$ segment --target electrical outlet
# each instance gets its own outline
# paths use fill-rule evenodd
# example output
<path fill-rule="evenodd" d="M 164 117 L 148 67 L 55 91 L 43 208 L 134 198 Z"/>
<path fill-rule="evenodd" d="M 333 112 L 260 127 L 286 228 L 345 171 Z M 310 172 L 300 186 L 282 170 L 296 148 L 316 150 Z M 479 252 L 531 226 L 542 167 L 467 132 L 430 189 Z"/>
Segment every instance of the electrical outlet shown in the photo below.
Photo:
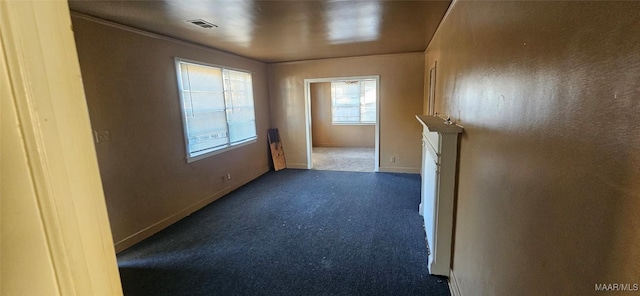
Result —
<path fill-rule="evenodd" d="M 391 163 L 395 163 L 396 162 L 396 158 L 397 157 L 394 156 L 390 157 L 390 161 Z"/>
<path fill-rule="evenodd" d="M 96 143 L 110 142 L 110 134 L 109 130 L 94 130 L 94 135 Z"/>
<path fill-rule="evenodd" d="M 230 173 L 227 173 L 226 178 L 227 176 L 227 180 L 231 180 L 232 177 Z"/>

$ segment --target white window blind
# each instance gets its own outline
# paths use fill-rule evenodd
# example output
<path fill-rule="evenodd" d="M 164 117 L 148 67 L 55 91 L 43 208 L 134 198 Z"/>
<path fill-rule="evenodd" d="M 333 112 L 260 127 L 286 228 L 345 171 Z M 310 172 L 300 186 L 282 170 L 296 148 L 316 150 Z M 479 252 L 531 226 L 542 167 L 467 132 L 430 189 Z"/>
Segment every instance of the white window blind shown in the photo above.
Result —
<path fill-rule="evenodd" d="M 376 120 L 376 107 L 377 89 L 376 80 L 356 80 L 352 81 L 331 82 L 332 106 L 332 120 L 333 124 L 375 124 Z"/>
<path fill-rule="evenodd" d="M 251 141 L 256 139 L 256 133 L 252 78 L 250 73 L 176 59 L 176 62 L 183 114 L 183 118 L 188 160 L 197 160 L 227 148 Z"/>

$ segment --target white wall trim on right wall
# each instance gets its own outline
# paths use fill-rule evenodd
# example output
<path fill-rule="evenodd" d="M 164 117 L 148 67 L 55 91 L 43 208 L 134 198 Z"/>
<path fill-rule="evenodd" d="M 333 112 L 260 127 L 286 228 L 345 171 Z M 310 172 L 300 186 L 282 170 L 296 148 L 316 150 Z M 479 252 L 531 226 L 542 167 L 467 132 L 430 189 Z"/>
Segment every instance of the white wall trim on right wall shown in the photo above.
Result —
<path fill-rule="evenodd" d="M 458 283 L 453 270 L 451 269 L 450 268 L 450 273 L 449 282 L 448 280 L 450 292 L 452 296 L 462 296 Z"/>

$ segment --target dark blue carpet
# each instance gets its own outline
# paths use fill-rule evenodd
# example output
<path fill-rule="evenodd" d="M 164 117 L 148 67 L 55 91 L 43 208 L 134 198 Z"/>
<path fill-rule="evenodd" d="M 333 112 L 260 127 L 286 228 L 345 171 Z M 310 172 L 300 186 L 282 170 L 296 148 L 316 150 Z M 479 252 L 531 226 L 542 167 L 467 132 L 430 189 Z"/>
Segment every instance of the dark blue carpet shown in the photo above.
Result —
<path fill-rule="evenodd" d="M 428 275 L 427 257 L 422 220 L 418 213 L 420 197 L 420 175 L 405 174 L 340 172 L 307 170 L 285 170 L 278 172 L 270 172 L 118 255 L 119 267 L 125 295 L 435 295 L 449 295 L 446 279 Z"/>

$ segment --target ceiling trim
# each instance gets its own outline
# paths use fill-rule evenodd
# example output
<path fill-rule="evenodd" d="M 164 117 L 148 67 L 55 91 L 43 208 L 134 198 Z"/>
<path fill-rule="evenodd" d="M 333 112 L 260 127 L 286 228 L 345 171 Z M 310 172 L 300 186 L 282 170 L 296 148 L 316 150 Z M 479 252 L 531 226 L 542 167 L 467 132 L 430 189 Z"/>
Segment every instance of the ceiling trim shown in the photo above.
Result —
<path fill-rule="evenodd" d="M 459 1 L 460 0 L 452 0 L 443 17 L 436 28 L 436 29 L 428 43 L 426 49 L 425 47 L 424 53 L 426 54 L 433 41 L 436 37 L 440 30 L 440 28 L 447 19 L 449 16 L 454 7 Z"/>
<path fill-rule="evenodd" d="M 72 17 L 75 17 L 126 31 L 152 38 L 171 42 L 182 45 L 206 51 L 231 55 L 244 58 L 257 63 L 265 65 L 276 64 L 294 64 L 327 60 L 349 59 L 353 59 L 375 57 L 394 56 L 412 54 L 424 54 L 427 49 L 421 51 L 405 52 L 381 54 L 349 56 L 345 57 L 323 58 L 301 60 L 278 62 L 266 62 L 258 60 L 226 51 L 190 42 L 180 39 L 140 29 L 90 15 L 74 11 L 70 11 Z"/>
<path fill-rule="evenodd" d="M 176 38 L 132 27 L 97 17 L 74 11 L 70 11 L 72 17 L 75 17 L 89 21 L 119 29 L 152 38 L 166 41 L 206 51 L 231 55 L 242 58 L 265 65 L 269 63 L 227 51 L 218 49 Z"/>
<path fill-rule="evenodd" d="M 310 62 L 316 62 L 326 60 L 354 59 L 358 59 L 362 58 L 362 59 L 374 57 L 396 56 L 403 55 L 414 55 L 416 54 L 423 55 L 426 53 L 423 51 L 413 51 L 409 52 L 404 52 L 392 53 L 378 54 L 364 55 L 350 56 L 342 57 L 322 58 L 302 60 L 266 63 L 272 65 L 277 65 L 298 64 Z"/>

